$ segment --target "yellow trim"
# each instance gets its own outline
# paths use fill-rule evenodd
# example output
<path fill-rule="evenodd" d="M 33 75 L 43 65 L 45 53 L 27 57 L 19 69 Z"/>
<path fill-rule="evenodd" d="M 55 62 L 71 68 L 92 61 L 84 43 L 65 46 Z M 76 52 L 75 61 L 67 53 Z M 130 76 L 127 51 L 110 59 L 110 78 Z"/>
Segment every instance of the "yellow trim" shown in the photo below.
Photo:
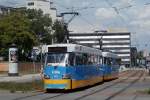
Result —
<path fill-rule="evenodd" d="M 105 75 L 104 78 L 104 80 L 111 80 L 112 78 L 112 76 L 110 75 Z"/>
<path fill-rule="evenodd" d="M 94 77 L 88 80 L 72 80 L 72 89 L 78 88 L 90 85 L 93 85 L 99 82 L 102 82 L 103 81 L 103 77 L 102 76 L 100 77 Z"/>
<path fill-rule="evenodd" d="M 117 74 L 114 74 L 110 75 L 106 75 L 104 76 L 104 80 L 110 80 L 118 78 L 118 75 Z"/>
<path fill-rule="evenodd" d="M 48 79 L 44 79 L 44 84 L 67 84 L 67 87 L 64 89 L 71 89 L 71 80 L 69 79 L 56 80 Z"/>
<path fill-rule="evenodd" d="M 48 79 L 44 79 L 44 84 L 67 84 L 68 85 L 65 89 L 73 89 L 82 87 L 97 84 L 95 83 L 103 82 L 103 77 L 101 76 L 97 77 L 94 77 L 90 79 L 86 80 L 72 80 L 72 88 L 71 87 L 71 80 L 69 79 L 56 80 Z"/>
<path fill-rule="evenodd" d="M 47 84 L 65 84 L 69 82 L 71 80 L 67 79 L 57 80 L 48 79 L 44 79 L 44 83 Z"/>

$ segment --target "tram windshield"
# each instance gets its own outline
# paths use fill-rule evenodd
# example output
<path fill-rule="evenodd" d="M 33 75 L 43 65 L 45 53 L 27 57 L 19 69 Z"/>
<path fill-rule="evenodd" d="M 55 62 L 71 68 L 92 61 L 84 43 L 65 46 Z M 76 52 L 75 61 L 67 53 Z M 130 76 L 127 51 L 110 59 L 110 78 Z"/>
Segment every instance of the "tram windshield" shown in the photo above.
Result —
<path fill-rule="evenodd" d="M 66 61 L 68 57 L 68 54 L 66 53 L 49 53 L 48 55 L 47 53 L 46 59 L 46 63 L 45 61 L 46 65 L 50 65 L 57 64 L 58 65 L 59 64 L 63 64 L 63 66 Z"/>

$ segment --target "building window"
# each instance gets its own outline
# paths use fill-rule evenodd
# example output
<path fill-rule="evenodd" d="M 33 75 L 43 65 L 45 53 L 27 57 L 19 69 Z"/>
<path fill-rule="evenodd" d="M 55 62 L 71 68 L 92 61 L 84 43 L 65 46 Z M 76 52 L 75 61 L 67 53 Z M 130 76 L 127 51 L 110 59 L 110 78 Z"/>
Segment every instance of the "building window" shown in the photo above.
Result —
<path fill-rule="evenodd" d="M 34 4 L 34 2 L 30 2 L 29 1 L 28 6 L 33 6 Z"/>

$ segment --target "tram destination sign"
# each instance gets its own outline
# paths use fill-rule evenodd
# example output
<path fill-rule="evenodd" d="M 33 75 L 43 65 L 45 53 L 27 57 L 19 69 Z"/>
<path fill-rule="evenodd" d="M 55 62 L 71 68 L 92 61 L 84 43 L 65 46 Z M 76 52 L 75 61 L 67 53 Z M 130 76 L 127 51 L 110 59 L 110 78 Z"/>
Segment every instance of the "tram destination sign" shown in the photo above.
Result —
<path fill-rule="evenodd" d="M 67 52 L 67 48 L 65 47 L 48 47 L 48 52 Z"/>

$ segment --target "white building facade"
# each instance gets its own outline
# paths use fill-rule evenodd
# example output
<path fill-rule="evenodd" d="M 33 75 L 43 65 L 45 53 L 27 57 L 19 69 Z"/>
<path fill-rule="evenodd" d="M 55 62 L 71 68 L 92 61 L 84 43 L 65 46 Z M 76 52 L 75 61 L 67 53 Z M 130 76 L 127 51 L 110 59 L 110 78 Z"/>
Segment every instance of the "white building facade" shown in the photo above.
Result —
<path fill-rule="evenodd" d="M 10 7 L 0 5 L 0 14 L 5 14 L 6 12 L 6 15 L 9 11 L 10 13 L 10 10 L 14 8 Z"/>
<path fill-rule="evenodd" d="M 43 11 L 43 14 L 47 14 L 48 15 L 52 18 L 53 22 L 57 19 L 59 20 L 62 18 L 58 17 L 57 16 L 57 11 L 55 7 L 53 7 L 53 3 L 52 0 L 26 0 L 26 8 L 29 9 L 34 9 L 39 10 L 39 9 Z"/>
<path fill-rule="evenodd" d="M 123 65 L 127 66 L 129 67 L 131 63 L 131 57 L 130 53 L 131 43 L 130 37 L 131 39 L 130 32 L 107 32 L 105 33 L 70 33 L 70 34 L 69 38 L 74 41 L 80 44 L 94 47 L 99 49 L 100 47 L 99 39 L 100 40 L 101 38 L 102 42 L 102 50 L 106 51 L 110 51 L 116 54 L 121 58 L 122 64 Z"/>

